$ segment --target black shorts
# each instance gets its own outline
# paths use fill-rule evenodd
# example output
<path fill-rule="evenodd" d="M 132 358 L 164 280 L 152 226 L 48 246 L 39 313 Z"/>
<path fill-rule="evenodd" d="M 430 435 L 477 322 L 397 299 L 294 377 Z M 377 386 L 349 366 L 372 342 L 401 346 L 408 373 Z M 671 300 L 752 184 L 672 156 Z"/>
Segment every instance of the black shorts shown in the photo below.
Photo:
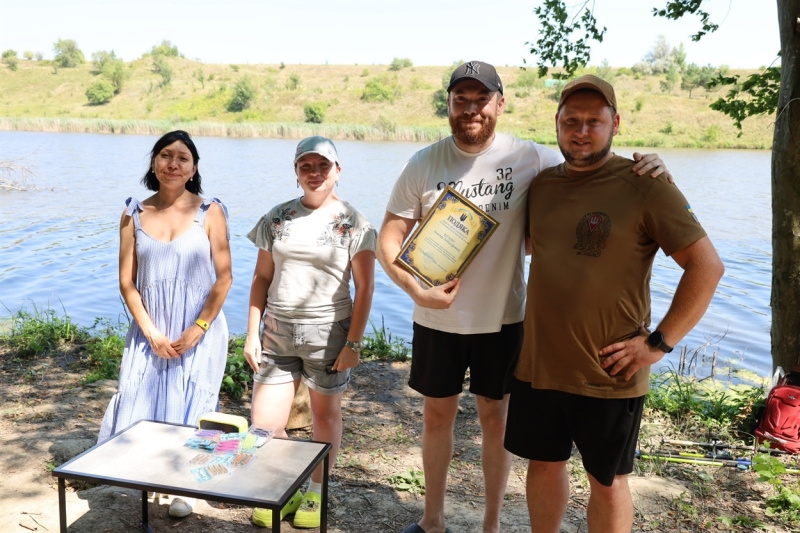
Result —
<path fill-rule="evenodd" d="M 505 448 L 513 454 L 532 460 L 550 462 L 566 461 L 570 458 L 573 441 L 580 452 L 585 470 L 605 486 L 611 486 L 615 476 L 632 473 L 635 453 L 645 396 L 623 399 L 606 399 L 590 397 L 552 390 L 532 389 L 529 383 L 515 379 L 512 385 L 505 437 Z"/>
<path fill-rule="evenodd" d="M 503 325 L 499 332 L 480 334 L 459 334 L 439 331 L 413 323 L 412 362 L 409 383 L 410 387 L 425 396 L 436 398 L 443 398 L 461 394 L 466 370 L 470 368 L 470 393 L 501 401 L 510 390 L 511 381 L 519 357 L 523 336 L 523 324 L 519 323 Z"/>

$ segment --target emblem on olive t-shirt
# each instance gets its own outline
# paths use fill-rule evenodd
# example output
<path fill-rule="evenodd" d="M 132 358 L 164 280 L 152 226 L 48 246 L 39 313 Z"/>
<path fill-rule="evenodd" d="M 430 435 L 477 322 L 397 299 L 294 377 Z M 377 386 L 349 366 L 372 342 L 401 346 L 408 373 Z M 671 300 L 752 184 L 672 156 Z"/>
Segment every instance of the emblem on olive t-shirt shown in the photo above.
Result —
<path fill-rule="evenodd" d="M 573 248 L 578 250 L 576 254 L 594 257 L 599 257 L 605 246 L 611 230 L 611 223 L 608 215 L 601 212 L 592 212 L 585 215 L 579 222 L 576 228 L 576 233 L 577 241 Z"/>

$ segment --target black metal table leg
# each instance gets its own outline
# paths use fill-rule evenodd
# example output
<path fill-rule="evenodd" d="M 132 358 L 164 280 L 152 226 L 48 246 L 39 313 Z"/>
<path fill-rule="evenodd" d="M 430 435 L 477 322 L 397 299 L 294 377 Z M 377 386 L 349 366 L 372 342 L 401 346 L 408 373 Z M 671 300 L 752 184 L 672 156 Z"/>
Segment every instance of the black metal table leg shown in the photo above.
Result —
<path fill-rule="evenodd" d="M 142 499 L 142 528 L 145 533 L 154 533 L 149 524 L 148 502 L 147 495 L 147 490 L 143 490 L 141 495 Z"/>
<path fill-rule="evenodd" d="M 280 532 L 281 520 L 281 513 L 282 509 L 273 509 L 272 514 L 272 531 L 278 533 Z"/>
<path fill-rule="evenodd" d="M 320 533 L 326 533 L 327 529 L 328 494 L 329 474 L 329 459 L 330 455 L 329 453 L 325 455 L 323 462 L 323 475 L 322 492 Z"/>
<path fill-rule="evenodd" d="M 59 514 L 60 528 L 61 533 L 67 533 L 66 507 L 65 490 L 65 479 L 60 477 L 58 479 Z"/>

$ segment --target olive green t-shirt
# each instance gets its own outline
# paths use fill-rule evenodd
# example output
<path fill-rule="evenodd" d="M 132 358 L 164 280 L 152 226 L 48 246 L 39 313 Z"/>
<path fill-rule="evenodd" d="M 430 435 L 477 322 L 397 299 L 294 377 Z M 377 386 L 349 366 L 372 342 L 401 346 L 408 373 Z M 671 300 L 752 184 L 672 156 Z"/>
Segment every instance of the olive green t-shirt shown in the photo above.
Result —
<path fill-rule="evenodd" d="M 659 247 L 669 256 L 706 236 L 685 197 L 664 178 L 653 179 L 630 172 L 634 162 L 615 155 L 603 168 L 587 172 L 571 172 L 563 164 L 544 171 L 533 180 L 529 193 L 529 229 L 533 246 L 527 290 L 528 294 L 524 324 L 525 334 L 516 377 L 537 389 L 550 389 L 599 398 L 629 398 L 645 395 L 649 388 L 649 368 L 642 368 L 627 382 L 622 375 L 610 376 L 600 365 L 599 350 L 612 343 L 636 336 L 640 323 L 650 324 L 650 280 L 652 263 Z"/>

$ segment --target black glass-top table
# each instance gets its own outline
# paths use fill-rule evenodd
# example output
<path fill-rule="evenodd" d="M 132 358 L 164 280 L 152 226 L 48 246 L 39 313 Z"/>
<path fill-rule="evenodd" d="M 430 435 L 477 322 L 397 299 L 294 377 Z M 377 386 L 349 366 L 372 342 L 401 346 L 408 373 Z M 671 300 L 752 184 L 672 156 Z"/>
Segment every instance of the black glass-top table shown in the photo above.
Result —
<path fill-rule="evenodd" d="M 322 492 L 320 533 L 325 533 L 327 528 L 329 443 L 279 438 L 274 438 L 258 449 L 252 461 L 244 468 L 231 468 L 234 474 L 202 483 L 196 480 L 188 463 L 199 451 L 182 445 L 194 434 L 195 427 L 147 421 L 140 421 L 53 470 L 52 473 L 58 480 L 60 531 L 67 533 L 65 479 L 82 480 L 96 484 L 118 486 L 142 491 L 142 527 L 145 532 L 152 533 L 148 518 L 147 491 L 270 509 L 274 510 L 272 531 L 280 532 L 280 510 L 321 462 L 324 466 Z"/>

